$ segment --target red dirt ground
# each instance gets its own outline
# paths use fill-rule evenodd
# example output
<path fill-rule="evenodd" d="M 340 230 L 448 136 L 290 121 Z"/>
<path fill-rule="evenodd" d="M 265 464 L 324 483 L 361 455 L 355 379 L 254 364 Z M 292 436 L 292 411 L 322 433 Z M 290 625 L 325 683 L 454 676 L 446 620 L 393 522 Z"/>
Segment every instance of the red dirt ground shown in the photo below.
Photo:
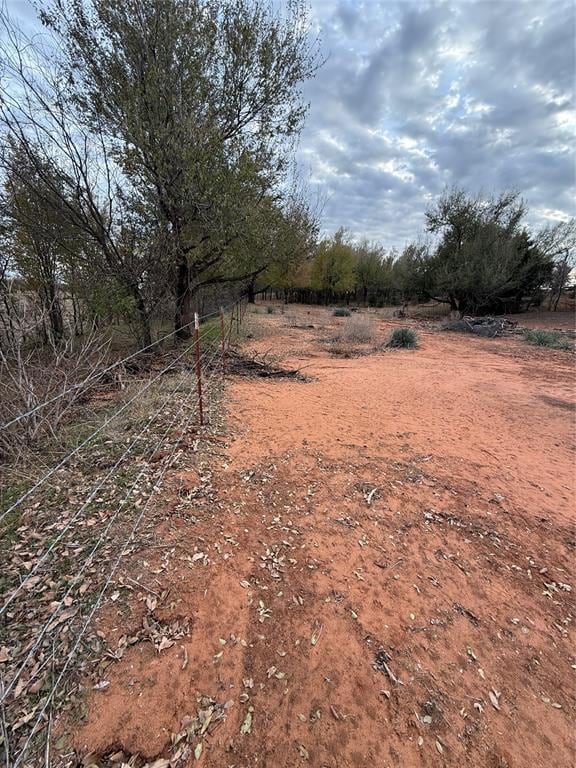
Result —
<path fill-rule="evenodd" d="M 303 367 L 313 381 L 235 379 L 227 392 L 226 442 L 210 459 L 172 478 L 172 490 L 189 493 L 189 506 L 176 514 L 174 497 L 166 497 L 166 519 L 157 532 L 158 550 L 148 550 L 134 566 L 144 585 L 166 596 L 154 611 L 158 619 L 190 618 L 191 634 L 158 655 L 150 643 L 136 643 L 108 671 L 109 689 L 88 694 L 86 719 L 73 738 L 79 754 L 121 747 L 150 759 L 170 755 L 170 736 L 197 713 L 202 693 L 227 706 L 225 720 L 205 733 L 198 761 L 190 754 L 189 765 L 337 768 L 410 766 L 564 767 L 574 764 L 575 657 L 569 637 L 574 611 L 573 448 L 573 354 L 531 348 L 514 339 L 485 339 L 423 331 L 418 351 L 382 351 L 348 360 L 331 356 L 320 338 L 336 321 L 324 309 L 298 310 L 300 320 L 323 328 L 289 328 L 279 315 L 258 318 L 271 333 L 250 343 L 252 350 L 272 349 L 286 366 Z M 137 627 L 146 608 L 135 600 L 126 614 L 109 603 L 98 625 L 112 647 L 129 622 Z M 159 567 L 164 545 L 177 547 L 168 567 Z M 384 339 L 391 324 L 378 320 L 378 337 Z M 251 732 L 240 733 L 251 706 Z"/>

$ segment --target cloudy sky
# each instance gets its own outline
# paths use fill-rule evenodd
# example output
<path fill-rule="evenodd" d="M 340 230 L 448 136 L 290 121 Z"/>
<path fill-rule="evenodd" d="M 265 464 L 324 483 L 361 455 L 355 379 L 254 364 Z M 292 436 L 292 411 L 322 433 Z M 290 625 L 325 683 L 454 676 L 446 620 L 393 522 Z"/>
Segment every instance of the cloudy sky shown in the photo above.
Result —
<path fill-rule="evenodd" d="M 518 188 L 529 203 L 533 225 L 574 215 L 575 152 L 574 137 L 575 57 L 575 4 L 570 0 L 311 0 L 312 22 L 320 38 L 326 62 L 305 93 L 311 107 L 297 157 L 314 195 L 323 201 L 322 225 L 325 233 L 345 225 L 354 236 L 380 240 L 384 245 L 400 247 L 422 230 L 424 209 L 447 185 L 458 184 L 473 192 Z M 27 0 L 8 0 L 9 11 L 30 28 L 34 13 Z"/>
<path fill-rule="evenodd" d="M 473 192 L 518 188 L 530 204 L 534 223 L 574 215 L 574 177 L 575 6 L 572 0 L 452 0 L 445 2 L 415 0 L 312 0 L 312 11 L 328 61 L 306 92 L 312 106 L 298 155 L 312 182 L 326 200 L 322 224 L 328 232 L 343 224 L 358 236 L 380 239 L 385 245 L 401 245 L 421 230 L 425 207 L 446 185 L 459 184 Z"/>

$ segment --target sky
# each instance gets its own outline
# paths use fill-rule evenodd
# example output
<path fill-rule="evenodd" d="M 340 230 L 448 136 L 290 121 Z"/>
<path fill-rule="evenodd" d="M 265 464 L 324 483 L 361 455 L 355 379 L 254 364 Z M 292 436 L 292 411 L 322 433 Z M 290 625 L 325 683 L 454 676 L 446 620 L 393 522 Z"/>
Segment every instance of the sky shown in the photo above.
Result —
<path fill-rule="evenodd" d="M 304 86 L 304 96 L 311 105 L 296 155 L 301 173 L 309 185 L 311 198 L 320 201 L 322 233 L 328 234 L 343 226 L 357 239 L 365 237 L 397 249 L 423 232 L 424 212 L 446 186 L 460 185 L 473 194 L 518 189 L 530 207 L 530 223 L 534 228 L 575 215 L 575 29 L 576 5 L 570 0 L 310 0 L 310 19 L 326 60 L 315 79 Z M 30 29 L 35 14 L 27 0 L 8 0 L 8 10 Z"/>
<path fill-rule="evenodd" d="M 473 193 L 517 188 L 529 204 L 533 226 L 574 215 L 575 151 L 575 6 L 572 0 L 449 0 L 445 2 L 358 0 L 313 0 L 312 15 L 327 61 L 305 93 L 311 105 L 298 156 L 312 186 L 325 200 L 322 225 L 326 232 L 345 226 L 356 236 L 380 240 L 385 246 L 401 246 L 423 230 L 424 210 L 447 186 L 459 185 Z"/>

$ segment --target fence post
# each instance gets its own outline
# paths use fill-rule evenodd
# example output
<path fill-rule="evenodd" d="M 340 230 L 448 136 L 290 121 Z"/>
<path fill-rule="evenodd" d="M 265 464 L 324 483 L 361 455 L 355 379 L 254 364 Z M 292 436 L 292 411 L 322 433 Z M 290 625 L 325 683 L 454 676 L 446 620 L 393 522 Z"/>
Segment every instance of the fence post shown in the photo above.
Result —
<path fill-rule="evenodd" d="M 200 353 L 199 316 L 196 311 L 194 314 L 194 326 L 195 348 L 196 369 L 199 415 L 199 422 L 201 426 L 204 423 L 203 414 L 202 380 L 201 379 L 201 357 Z"/>
<path fill-rule="evenodd" d="M 224 313 L 222 307 L 220 309 L 220 320 L 221 342 L 222 368 L 222 374 L 224 378 L 226 372 L 225 349 L 225 332 Z"/>

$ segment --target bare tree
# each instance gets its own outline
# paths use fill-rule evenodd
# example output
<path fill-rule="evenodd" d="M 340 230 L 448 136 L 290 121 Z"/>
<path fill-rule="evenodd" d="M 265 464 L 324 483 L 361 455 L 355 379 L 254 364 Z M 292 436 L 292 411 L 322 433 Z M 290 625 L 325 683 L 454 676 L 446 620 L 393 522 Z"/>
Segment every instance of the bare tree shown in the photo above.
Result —
<path fill-rule="evenodd" d="M 128 178 L 115 160 L 109 143 L 100 124 L 87 125 L 69 98 L 69 87 L 62 72 L 51 64 L 55 52 L 40 41 L 26 40 L 3 12 L 0 17 L 4 35 L 0 51 L 3 64 L 3 77 L 0 81 L 0 120 L 2 147 L 0 158 L 5 170 L 9 170 L 11 183 L 29 194 L 44 212 L 46 221 L 58 216 L 67 234 L 68 243 L 61 241 L 59 247 L 70 249 L 70 233 L 76 233 L 77 240 L 73 257 L 84 269 L 89 268 L 97 279 L 113 282 L 120 287 L 139 321 L 139 336 L 144 345 L 151 341 L 150 310 L 143 287 L 147 278 L 158 266 L 155 260 L 156 254 L 149 246 L 142 225 L 147 219 L 142 201 Z M 15 164 L 9 161 L 15 154 L 23 161 Z"/>

